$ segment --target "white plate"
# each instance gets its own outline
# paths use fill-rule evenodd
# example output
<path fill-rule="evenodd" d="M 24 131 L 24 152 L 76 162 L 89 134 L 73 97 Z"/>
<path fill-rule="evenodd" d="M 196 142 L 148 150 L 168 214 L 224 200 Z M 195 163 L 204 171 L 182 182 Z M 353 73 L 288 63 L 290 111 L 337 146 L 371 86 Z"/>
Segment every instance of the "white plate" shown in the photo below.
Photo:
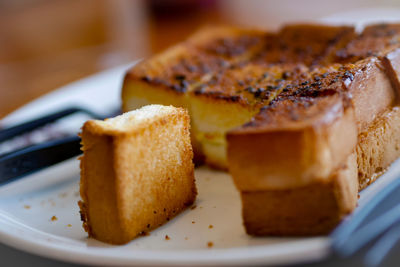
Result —
<path fill-rule="evenodd" d="M 228 265 L 285 264 L 319 260 L 327 256 L 329 252 L 329 239 L 325 237 L 301 238 L 256 238 L 247 236 L 242 225 L 240 199 L 229 174 L 211 170 L 204 167 L 197 169 L 195 173 L 199 194 L 196 202 L 197 208 L 187 210 L 165 225 L 153 231 L 149 236 L 141 237 L 123 246 L 111 246 L 88 238 L 82 228 L 77 203 L 78 195 L 79 168 L 77 159 L 72 159 L 32 175 L 22 180 L 0 187 L 0 242 L 24 251 L 47 257 L 71 262 L 101 265 L 131 265 L 156 264 L 175 265 L 180 264 L 213 265 L 217 264 Z M 122 66 L 71 84 L 28 104 L 1 121 L 2 125 L 11 125 L 71 105 L 82 105 L 103 114 L 119 104 L 119 90 L 124 72 L 130 66 Z M 400 163 L 396 162 L 385 175 L 361 194 L 360 206 L 378 191 L 380 187 L 395 179 L 400 169 Z M 212 248 L 208 247 L 209 242 L 213 243 Z M 171 240 L 164 239 L 167 234 Z"/>

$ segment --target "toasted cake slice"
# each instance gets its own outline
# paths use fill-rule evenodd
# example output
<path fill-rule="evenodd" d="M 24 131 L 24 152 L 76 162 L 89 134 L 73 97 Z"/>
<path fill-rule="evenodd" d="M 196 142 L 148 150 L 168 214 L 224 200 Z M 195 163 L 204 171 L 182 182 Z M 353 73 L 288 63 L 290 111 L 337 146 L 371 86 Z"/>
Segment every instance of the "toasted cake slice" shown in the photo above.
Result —
<path fill-rule="evenodd" d="M 393 161 L 400 157 L 400 108 L 396 106 L 389 109 L 378 117 L 370 124 L 368 128 L 359 134 L 358 139 L 358 143 L 356 148 L 359 182 L 359 190 L 363 189 L 373 182 L 382 174 L 383 174 Z"/>
<path fill-rule="evenodd" d="M 142 108 L 105 121 L 93 120 L 87 121 L 83 126 L 81 135 L 82 139 L 81 175 L 80 190 L 82 201 L 79 202 L 84 227 L 89 236 L 104 242 L 116 244 L 122 244 L 128 242 L 143 232 L 147 232 L 159 226 L 169 220 L 195 201 L 196 191 L 194 176 L 194 167 L 192 161 L 193 154 L 190 142 L 189 127 L 189 114 L 183 109 L 170 106 L 150 105 Z"/>
<path fill-rule="evenodd" d="M 334 170 L 338 169 L 339 167 L 353 151 L 357 141 L 357 130 L 352 106 L 335 91 L 331 95 L 316 97 L 297 97 L 278 101 L 264 109 L 247 124 L 229 132 L 227 136 L 228 147 L 229 169 L 239 190 L 246 191 L 256 191 L 260 190 L 293 188 L 303 186 L 315 181 L 325 180 L 329 178 Z"/>
<path fill-rule="evenodd" d="M 193 91 L 188 93 L 188 99 L 193 120 L 193 124 L 197 131 L 196 139 L 201 143 L 207 164 L 220 169 L 227 169 L 226 148 L 225 134 L 229 130 L 244 124 L 257 114 L 261 107 L 271 102 L 291 81 L 309 76 L 307 75 L 308 68 L 301 64 L 292 64 L 270 65 L 254 64 L 250 63 L 242 66 L 225 70 L 213 75 L 211 79 L 198 88 Z"/>
<path fill-rule="evenodd" d="M 329 233 L 341 220 L 345 216 L 351 212 L 356 207 L 358 196 L 357 163 L 355 154 L 353 153 L 326 179 L 316 180 L 306 185 L 294 188 L 288 188 L 252 191 L 241 191 L 243 221 L 245 226 L 246 232 L 251 235 L 288 236 L 297 236 L 320 235 Z"/>
<path fill-rule="evenodd" d="M 229 154 L 230 166 L 236 166 L 231 172 L 242 196 L 242 211 L 244 223 L 247 233 L 254 235 L 310 235 L 327 234 L 338 224 L 343 217 L 355 208 L 357 200 L 357 192 L 372 183 L 387 169 L 390 164 L 400 156 L 400 111 L 398 107 L 393 107 L 383 114 L 377 117 L 367 130 L 359 134 L 356 149 L 332 174 L 325 178 L 317 177 L 306 183 L 278 187 L 270 183 L 262 182 L 265 174 L 257 170 L 248 171 L 248 165 L 253 163 L 254 157 L 260 161 L 258 167 L 261 168 L 267 162 L 268 148 L 261 143 L 256 144 L 266 149 L 259 149 L 260 153 L 247 161 L 243 160 L 248 154 L 241 157 L 245 150 L 233 154 Z M 241 169 L 237 166 L 247 166 Z M 232 145 L 228 141 L 228 147 Z"/>
<path fill-rule="evenodd" d="M 198 52 L 194 49 L 183 45 L 178 45 L 159 55 L 148 61 L 141 62 L 125 76 L 122 92 L 122 107 L 123 111 L 133 110 L 149 104 L 153 104 L 172 105 L 176 107 L 180 107 L 189 108 L 186 98 L 185 92 L 196 86 L 204 79 L 207 79 L 207 74 L 213 69 L 219 68 L 222 61 L 220 59 L 214 58 Z M 202 150 L 200 145 L 194 137 L 196 132 L 196 128 L 192 126 L 192 141 L 193 147 L 197 161 L 201 161 L 202 155 Z"/>
<path fill-rule="evenodd" d="M 177 107 L 181 107 L 190 108 L 186 93 L 192 91 L 211 79 L 212 75 L 217 72 L 230 67 L 233 65 L 246 60 L 262 48 L 265 38 L 266 33 L 258 30 L 248 30 L 229 27 L 220 27 L 216 28 L 209 28 L 201 30 L 186 41 L 173 47 L 149 60 L 141 62 L 126 74 L 122 91 L 122 107 L 124 111 L 132 110 L 150 104 L 154 104 L 173 105 Z M 195 155 L 195 162 L 201 162 L 203 157 L 202 146 L 200 142 L 195 138 L 199 134 L 195 124 L 192 127 L 192 142 Z"/>
<path fill-rule="evenodd" d="M 320 25 L 290 25 L 275 33 L 252 31 L 210 29 L 197 34 L 181 45 L 187 51 L 195 51 L 182 56 L 197 66 L 207 65 L 206 72 L 200 67 L 194 83 L 191 76 L 178 76 L 179 83 L 188 87 L 181 95 L 192 116 L 194 144 L 205 154 L 207 165 L 224 169 L 228 167 L 242 196 L 244 221 L 248 233 L 259 235 L 269 234 L 276 235 L 317 234 L 329 232 L 340 219 L 355 207 L 358 183 L 362 189 L 400 155 L 399 146 L 399 113 L 397 109 L 400 86 L 400 58 L 399 25 L 372 25 L 357 35 L 352 27 L 339 27 Z M 125 84 L 128 94 L 123 94 L 123 103 L 134 102 L 136 87 Z M 162 73 L 179 74 L 173 60 L 168 60 Z M 303 200 L 305 205 L 300 207 L 296 204 Z M 154 78 L 163 77 L 163 74 L 156 74 Z M 148 89 L 148 94 L 159 91 Z M 139 66 L 132 71 L 138 73 Z M 194 54 L 199 60 L 192 60 Z"/>
<path fill-rule="evenodd" d="M 137 65 L 126 75 L 122 92 L 123 110 L 128 111 L 149 103 L 168 104 L 189 108 L 192 119 L 192 142 L 196 156 L 201 159 L 204 154 L 207 163 L 217 168 L 227 169 L 225 132 L 248 121 L 256 114 L 262 103 L 270 101 L 283 89 L 282 77 L 285 79 L 294 80 L 300 77 L 287 77 L 295 68 L 301 69 L 300 73 L 306 73 L 306 65 L 313 64 L 325 56 L 330 55 L 331 51 L 342 47 L 355 34 L 353 27 L 338 27 L 315 25 L 294 25 L 283 28 L 279 33 L 273 33 L 257 30 L 226 27 L 204 28 L 182 43 L 169 49 L 163 53 Z M 269 63 L 285 63 L 280 66 L 265 66 Z M 253 76 L 264 81 L 259 82 L 249 81 Z M 244 86 L 239 86 L 235 81 L 242 82 Z M 262 76 L 267 73 L 272 75 L 267 78 Z M 245 93 L 245 88 L 254 88 Z M 293 63 L 289 68 L 287 63 Z M 236 101 L 242 98 L 246 101 Z M 310 43 L 314 44 L 310 50 Z"/>
<path fill-rule="evenodd" d="M 400 128 L 398 122 L 400 115 L 396 106 L 396 92 L 380 60 L 374 56 L 358 62 L 354 65 L 346 65 L 325 75 L 316 74 L 308 81 L 302 82 L 293 89 L 280 94 L 273 103 L 264 109 L 249 123 L 228 133 L 228 155 L 230 171 L 238 188 L 242 193 L 244 222 L 248 233 L 258 235 L 299 235 L 328 233 L 354 205 L 356 183 L 362 189 L 379 175 L 400 155 L 398 148 L 400 144 L 399 134 Z M 352 163 L 346 162 L 346 158 L 352 151 L 356 152 Z M 318 202 L 317 206 L 306 196 L 311 193 Z M 349 171 L 342 172 L 344 166 L 357 166 Z M 276 209 L 275 198 L 279 199 L 280 208 Z M 293 204 L 303 197 L 303 205 Z M 290 222 L 295 223 L 296 227 L 291 226 Z M 266 209 L 259 210 L 260 205 Z M 340 209 L 343 205 L 348 208 Z"/>

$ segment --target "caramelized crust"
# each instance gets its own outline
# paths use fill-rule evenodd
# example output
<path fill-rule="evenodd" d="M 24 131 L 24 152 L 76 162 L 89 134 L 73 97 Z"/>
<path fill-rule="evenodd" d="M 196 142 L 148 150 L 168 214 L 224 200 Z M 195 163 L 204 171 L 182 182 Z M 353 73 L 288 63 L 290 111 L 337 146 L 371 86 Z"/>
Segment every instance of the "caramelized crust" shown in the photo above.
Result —
<path fill-rule="evenodd" d="M 357 154 L 358 172 L 359 182 L 360 186 L 359 189 L 362 190 L 377 179 L 382 174 L 383 174 L 391 163 L 400 156 L 400 111 L 399 107 L 393 107 L 378 117 L 366 130 L 359 134 L 359 140 L 356 149 Z"/>
<path fill-rule="evenodd" d="M 251 235 L 288 236 L 304 236 L 328 234 L 341 220 L 345 216 L 355 208 L 357 201 L 358 182 L 357 179 L 357 166 L 354 152 L 347 159 L 343 165 L 337 170 L 332 173 L 329 179 L 322 181 L 316 181 L 310 184 L 297 188 L 290 188 L 278 190 L 241 191 L 241 196 L 243 208 L 242 213 L 246 232 Z"/>
<path fill-rule="evenodd" d="M 400 24 L 380 24 L 376 25 L 372 25 L 365 28 L 361 34 L 357 36 L 352 40 L 343 48 L 338 50 L 334 59 L 335 62 L 344 63 L 354 63 L 359 60 L 372 56 L 377 56 L 381 55 L 387 51 L 399 47 L 400 43 Z"/>
<path fill-rule="evenodd" d="M 244 29 L 232 27 L 207 27 L 200 30 L 189 38 L 187 41 L 188 44 L 209 55 L 224 59 L 230 62 L 238 63 L 242 61 L 245 61 L 254 55 L 254 54 L 262 49 L 266 42 L 272 34 L 261 30 Z"/>
<path fill-rule="evenodd" d="M 394 89 L 395 89 L 396 93 L 397 101 L 398 102 L 400 94 L 400 48 L 397 48 L 392 51 L 391 51 L 384 55 L 382 61 L 385 69 Z"/>
<path fill-rule="evenodd" d="M 294 81 L 309 78 L 309 68 L 301 64 L 281 64 L 265 65 L 249 63 L 240 68 L 233 68 L 214 74 L 209 81 L 200 86 L 194 90 L 194 94 L 199 97 L 207 97 L 224 99 L 229 101 L 240 102 L 245 105 L 256 105 L 260 106 L 267 105 L 288 85 Z"/>
<path fill-rule="evenodd" d="M 400 24 L 384 24 L 368 26 L 361 34 L 355 33 L 354 28 L 302 24 L 286 26 L 276 33 L 222 27 L 201 31 L 180 45 L 136 67 L 127 75 L 123 90 L 124 110 L 135 108 L 146 102 L 180 105 L 189 109 L 192 120 L 192 136 L 196 154 L 204 153 L 207 164 L 220 169 L 229 169 L 242 196 L 244 221 L 248 233 L 259 235 L 302 235 L 326 233 L 339 222 L 342 217 L 355 207 L 357 174 L 354 162 L 346 164 L 355 150 L 361 189 L 380 170 L 384 169 L 400 155 L 397 122 L 400 115 L 396 108 L 400 91 Z M 302 202 L 306 204 L 298 209 L 291 202 Z M 150 79 L 142 78 L 149 74 Z M 159 78 L 162 82 L 154 83 Z"/>
<path fill-rule="evenodd" d="M 189 46 L 178 45 L 171 48 L 163 54 L 148 61 L 144 61 L 135 66 L 131 71 L 129 71 L 125 79 L 131 80 L 140 81 L 153 86 L 160 87 L 179 93 L 184 93 L 199 83 L 208 80 L 207 75 L 224 68 L 229 67 L 231 63 L 221 58 L 211 56 L 201 52 Z"/>
<path fill-rule="evenodd" d="M 350 40 L 355 37 L 354 27 L 341 27 L 318 25 L 297 24 L 299 25 L 290 25 L 283 28 L 276 36 L 270 37 L 263 50 L 253 58 L 257 62 L 282 63 L 302 63 L 309 66 L 317 64 L 326 61 L 327 56 L 330 58 L 332 53 L 337 49 L 342 47 Z"/>
<path fill-rule="evenodd" d="M 92 120 L 86 122 L 82 129 L 82 146 L 80 192 L 82 199 L 79 203 L 84 229 L 88 232 L 89 236 L 101 241 L 113 244 L 125 244 L 144 232 L 148 232 L 167 222 L 194 202 L 197 193 L 194 178 L 194 167 L 192 161 L 193 154 L 189 136 L 189 117 L 186 111 L 180 108 L 155 106 L 148 106 L 140 110 L 124 114 L 118 117 L 104 121 Z"/>
<path fill-rule="evenodd" d="M 341 101 L 339 94 L 334 95 L 315 98 L 304 97 L 279 101 L 259 113 L 252 121 L 237 129 L 228 133 L 227 137 L 228 145 L 228 151 L 229 169 L 239 190 L 252 191 L 300 187 L 315 181 L 328 179 L 333 171 L 338 168 L 353 150 L 357 142 L 357 131 L 354 120 L 353 109 Z"/>

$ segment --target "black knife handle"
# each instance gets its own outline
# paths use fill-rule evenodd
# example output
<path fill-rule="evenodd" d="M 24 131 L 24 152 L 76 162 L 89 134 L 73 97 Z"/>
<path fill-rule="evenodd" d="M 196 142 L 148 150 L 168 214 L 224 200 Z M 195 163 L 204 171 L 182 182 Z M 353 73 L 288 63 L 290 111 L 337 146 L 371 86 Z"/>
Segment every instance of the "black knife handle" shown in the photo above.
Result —
<path fill-rule="evenodd" d="M 59 119 L 78 112 L 86 113 L 87 114 L 94 118 L 100 118 L 102 117 L 86 109 L 78 107 L 71 107 L 41 117 L 24 123 L 16 126 L 0 130 L 0 143 L 14 137 L 31 131 L 47 124 L 55 121 Z"/>
<path fill-rule="evenodd" d="M 55 164 L 78 155 L 81 153 L 80 146 L 81 137 L 75 136 L 65 138 L 46 142 L 21 149 L 7 154 L 0 157 L 0 185 L 10 182 L 44 168 Z"/>

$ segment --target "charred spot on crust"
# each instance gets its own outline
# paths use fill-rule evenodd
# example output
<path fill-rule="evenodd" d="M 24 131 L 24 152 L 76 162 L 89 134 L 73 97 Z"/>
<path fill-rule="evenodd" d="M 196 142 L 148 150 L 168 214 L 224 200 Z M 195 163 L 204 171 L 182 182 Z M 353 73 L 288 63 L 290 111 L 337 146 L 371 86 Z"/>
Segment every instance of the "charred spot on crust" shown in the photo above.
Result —
<path fill-rule="evenodd" d="M 151 78 L 150 77 L 146 75 L 146 76 L 141 77 L 141 80 L 146 82 L 150 82 L 151 80 Z"/>
<path fill-rule="evenodd" d="M 181 74 L 177 74 L 176 76 L 175 74 L 175 79 L 179 81 L 181 81 L 185 79 L 187 77 L 185 75 Z"/>
<path fill-rule="evenodd" d="M 181 85 L 179 84 L 175 84 L 169 87 L 176 91 L 180 93 L 182 93 L 186 92 L 187 89 Z"/>
<path fill-rule="evenodd" d="M 235 38 L 230 37 L 222 38 L 217 39 L 213 42 L 204 47 L 205 51 L 209 53 L 214 54 L 225 57 L 231 58 L 236 56 L 240 56 L 242 54 L 246 52 L 261 41 L 261 36 L 255 35 L 242 35 L 244 36 L 239 36 Z"/>
<path fill-rule="evenodd" d="M 246 91 L 253 94 L 256 93 L 257 89 L 251 86 L 250 86 L 246 88 L 245 87 L 245 91 Z"/>
<path fill-rule="evenodd" d="M 354 80 L 354 76 L 351 72 L 347 71 L 346 71 L 343 76 L 344 80 L 345 79 L 349 78 L 352 82 Z"/>

